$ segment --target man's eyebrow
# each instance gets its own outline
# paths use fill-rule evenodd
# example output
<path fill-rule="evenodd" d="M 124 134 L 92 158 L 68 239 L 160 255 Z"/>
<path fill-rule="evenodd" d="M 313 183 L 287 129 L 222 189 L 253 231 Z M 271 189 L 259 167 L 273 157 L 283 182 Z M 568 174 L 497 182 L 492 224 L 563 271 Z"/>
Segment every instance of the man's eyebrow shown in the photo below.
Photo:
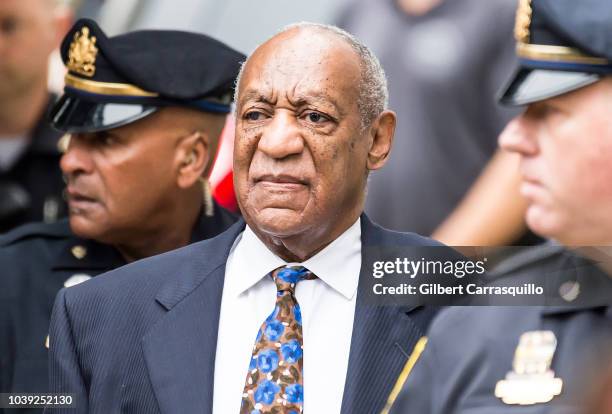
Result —
<path fill-rule="evenodd" d="M 312 92 L 299 93 L 301 94 L 293 96 L 287 98 L 292 105 L 296 107 L 303 106 L 303 105 L 316 103 L 323 104 L 331 104 L 336 111 L 342 112 L 340 107 L 334 98 L 326 94 L 323 94 L 316 91 Z M 242 106 L 247 102 L 252 101 L 272 105 L 276 105 L 276 100 L 265 93 L 254 89 L 251 89 L 244 92 L 243 96 L 239 99 L 239 105 Z"/>
<path fill-rule="evenodd" d="M 325 94 L 315 93 L 305 93 L 289 98 L 290 102 L 295 106 L 300 106 L 306 104 L 313 103 L 317 103 L 330 104 L 335 108 L 333 109 L 339 110 L 340 108 L 335 99 L 330 96 Z"/>
<path fill-rule="evenodd" d="M 239 101 L 240 105 L 244 104 L 245 102 L 255 100 L 253 101 L 269 104 L 273 104 L 272 100 L 269 98 L 263 93 L 259 91 L 255 90 L 247 90 Z"/>

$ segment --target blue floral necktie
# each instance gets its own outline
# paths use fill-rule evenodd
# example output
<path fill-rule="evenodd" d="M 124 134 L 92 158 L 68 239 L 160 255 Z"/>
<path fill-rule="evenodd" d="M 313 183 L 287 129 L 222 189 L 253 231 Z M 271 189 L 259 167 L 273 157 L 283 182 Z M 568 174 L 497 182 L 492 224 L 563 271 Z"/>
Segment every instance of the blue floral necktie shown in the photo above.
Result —
<path fill-rule="evenodd" d="M 316 279 L 315 275 L 302 266 L 284 266 L 270 273 L 277 287 L 276 305 L 273 311 L 263 323 L 258 333 L 253 351 L 244 389 L 240 414 L 303 414 L 303 344 L 301 311 L 295 296 L 295 287 L 298 282 L 305 279 Z"/>

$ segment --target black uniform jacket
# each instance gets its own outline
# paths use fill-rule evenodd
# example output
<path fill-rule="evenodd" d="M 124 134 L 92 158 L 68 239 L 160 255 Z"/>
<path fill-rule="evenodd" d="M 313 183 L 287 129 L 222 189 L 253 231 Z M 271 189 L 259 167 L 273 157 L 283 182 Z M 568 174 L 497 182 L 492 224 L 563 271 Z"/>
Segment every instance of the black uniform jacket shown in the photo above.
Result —
<path fill-rule="evenodd" d="M 551 297 L 554 306 L 492 306 L 450 307 L 439 313 L 431 326 L 426 347 L 415 365 L 391 410 L 391 414 L 579 414 L 584 412 L 583 399 L 588 397 L 589 390 L 600 374 L 612 361 L 612 277 L 600 270 L 596 263 L 578 256 L 562 247 L 546 244 L 514 257 L 501 264 L 492 285 L 509 278 L 521 282 L 538 281 L 557 286 L 565 305 Z M 545 354 L 552 352 L 552 357 L 544 375 L 530 376 L 516 371 L 531 358 L 546 364 Z M 552 333 L 557 346 L 549 348 L 532 340 L 538 333 Z M 551 385 L 559 380 L 563 383 L 559 395 L 548 394 Z M 528 389 L 541 401 L 535 403 L 528 401 Z M 531 344 L 524 342 L 520 350 L 521 338 L 532 338 Z M 519 401 L 500 397 L 517 396 Z M 505 393 L 503 384 L 498 385 L 501 380 L 507 381 Z"/>

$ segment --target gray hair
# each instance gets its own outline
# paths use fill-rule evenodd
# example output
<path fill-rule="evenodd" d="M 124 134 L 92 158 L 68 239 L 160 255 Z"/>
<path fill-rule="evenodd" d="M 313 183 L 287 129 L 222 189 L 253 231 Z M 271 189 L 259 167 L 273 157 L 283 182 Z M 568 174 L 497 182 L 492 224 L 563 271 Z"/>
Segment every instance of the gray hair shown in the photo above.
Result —
<path fill-rule="evenodd" d="M 376 117 L 380 115 L 388 106 L 388 93 L 387 80 L 383 69 L 378 59 L 368 47 L 354 36 L 348 32 L 336 26 L 324 24 L 308 22 L 301 22 L 291 24 L 283 28 L 278 34 L 294 29 L 316 29 L 331 33 L 337 36 L 346 42 L 355 52 L 359 58 L 361 70 L 361 77 L 359 87 L 358 107 L 360 112 L 362 131 L 369 127 Z M 249 58 L 243 62 L 236 80 L 234 100 L 236 103 L 239 91 L 238 88 L 245 66 Z"/>

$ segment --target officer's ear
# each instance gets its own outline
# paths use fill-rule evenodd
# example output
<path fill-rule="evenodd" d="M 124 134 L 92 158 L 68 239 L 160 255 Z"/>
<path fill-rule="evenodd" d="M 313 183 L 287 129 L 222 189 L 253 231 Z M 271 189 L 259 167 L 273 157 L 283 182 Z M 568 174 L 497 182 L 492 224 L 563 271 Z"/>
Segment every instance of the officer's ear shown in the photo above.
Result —
<path fill-rule="evenodd" d="M 387 161 L 392 145 L 396 123 L 396 114 L 392 111 L 385 110 L 373 121 L 369 131 L 370 146 L 368 151 L 367 166 L 367 170 L 376 170 L 382 167 Z"/>
<path fill-rule="evenodd" d="M 183 189 L 193 187 L 203 175 L 207 168 L 210 157 L 210 140 L 208 134 L 201 131 L 197 131 L 181 139 L 177 145 L 175 162 L 177 174 L 177 185 Z"/>

